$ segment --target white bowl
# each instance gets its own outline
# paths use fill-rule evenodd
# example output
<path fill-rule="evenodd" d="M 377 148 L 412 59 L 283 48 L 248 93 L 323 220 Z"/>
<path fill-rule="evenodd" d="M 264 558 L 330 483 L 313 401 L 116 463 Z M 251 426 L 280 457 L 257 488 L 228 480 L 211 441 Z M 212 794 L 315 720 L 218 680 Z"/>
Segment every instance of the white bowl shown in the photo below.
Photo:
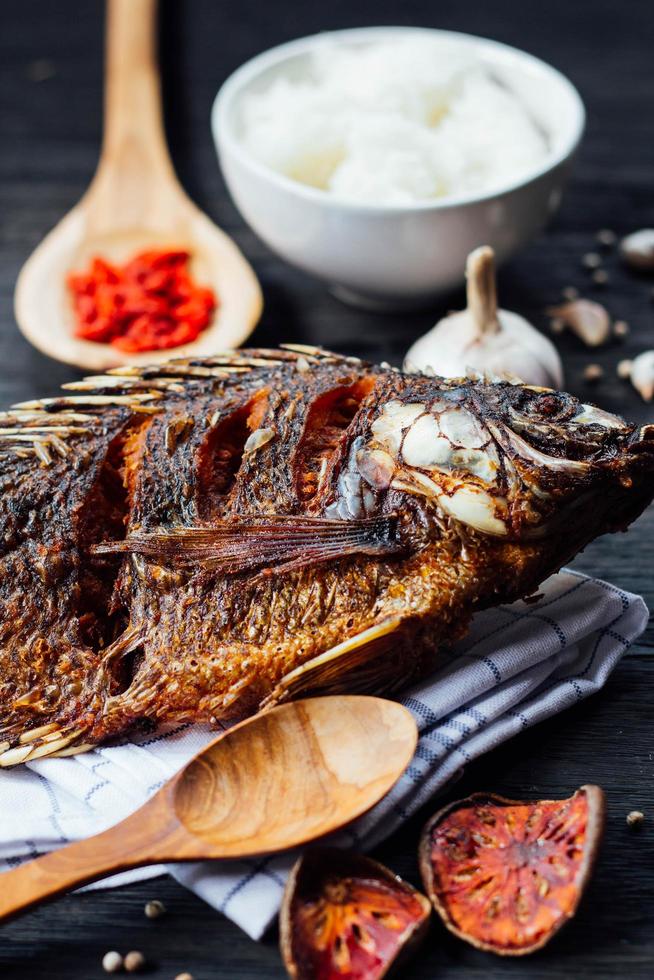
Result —
<path fill-rule="evenodd" d="M 329 282 L 342 297 L 372 306 L 395 308 L 419 306 L 462 283 L 466 254 L 483 243 L 492 246 L 500 263 L 532 239 L 559 205 L 573 157 L 584 129 L 585 113 L 579 93 L 561 73 L 533 56 L 493 41 L 465 34 L 416 28 L 379 27 L 323 33 L 278 46 L 251 59 L 230 76 L 219 91 L 212 109 L 212 130 L 223 174 L 232 196 L 243 217 L 266 244 L 292 264 Z M 516 92 L 548 138 L 548 153 L 542 165 L 524 178 L 492 192 L 406 205 L 376 206 L 347 202 L 281 175 L 254 159 L 240 140 L 242 97 L 265 88 L 279 75 L 301 76 L 314 50 L 325 43 L 361 44 L 424 33 L 443 43 L 475 54 L 506 87 Z"/>

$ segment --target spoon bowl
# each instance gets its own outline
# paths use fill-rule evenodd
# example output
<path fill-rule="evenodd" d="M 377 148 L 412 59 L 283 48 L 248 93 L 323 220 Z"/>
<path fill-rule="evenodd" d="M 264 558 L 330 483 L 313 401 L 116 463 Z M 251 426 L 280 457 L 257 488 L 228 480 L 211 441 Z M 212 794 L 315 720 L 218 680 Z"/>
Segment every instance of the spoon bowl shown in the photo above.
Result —
<path fill-rule="evenodd" d="M 284 704 L 262 712 L 227 731 L 204 749 L 135 813 L 105 832 L 35 859 L 0 876 L 0 921 L 73 888 L 134 867 L 171 862 L 250 857 L 294 848 L 338 829 L 369 810 L 387 794 L 411 760 L 417 743 L 417 727 L 408 709 L 394 702 L 367 696 L 327 696 Z"/>
<path fill-rule="evenodd" d="M 262 304 L 261 292 L 253 271 L 233 242 L 188 199 L 180 188 L 176 215 L 172 215 L 168 231 L 163 227 L 131 225 L 122 229 L 94 229 L 85 198 L 66 215 L 39 245 L 21 269 L 15 290 L 15 314 L 21 331 L 34 347 L 56 360 L 98 373 L 127 364 L 144 365 L 175 357 L 208 355 L 240 346 L 252 331 L 261 314 Z M 193 343 L 170 349 L 136 354 L 123 352 L 108 344 L 80 339 L 74 335 L 75 313 L 66 285 L 68 272 L 87 269 L 93 257 L 102 256 L 110 262 L 122 264 L 145 249 L 186 249 L 191 254 L 190 271 L 196 281 L 213 289 L 219 304 L 211 323 Z"/>
<path fill-rule="evenodd" d="M 173 805 L 177 818 L 189 833 L 211 844 L 218 840 L 221 856 L 255 854 L 285 849 L 327 833 L 368 810 L 385 795 L 407 765 L 415 747 L 415 723 L 407 710 L 397 704 L 372 697 L 320 697 L 270 710 L 236 728 L 187 765 L 173 789 Z M 250 804 L 245 810 L 240 802 L 247 794 Z"/>
<path fill-rule="evenodd" d="M 179 184 L 167 149 L 162 119 L 160 88 L 154 41 L 156 17 L 156 0 L 108 0 L 105 118 L 103 145 L 97 172 L 85 196 L 40 243 L 21 270 L 15 290 L 15 315 L 21 331 L 38 350 L 60 361 L 97 372 L 127 364 L 151 363 L 174 356 L 197 356 L 240 345 L 249 336 L 261 314 L 262 299 L 257 277 L 233 241 L 193 204 Z M 83 340 L 74 336 L 75 315 L 66 285 L 67 273 L 85 270 L 94 256 L 101 256 L 112 262 L 124 263 L 140 251 L 155 248 L 186 249 L 191 255 L 191 272 L 198 283 L 212 287 L 219 302 L 210 326 L 192 343 L 169 350 L 147 352 L 137 355 L 121 352 L 110 345 Z"/>

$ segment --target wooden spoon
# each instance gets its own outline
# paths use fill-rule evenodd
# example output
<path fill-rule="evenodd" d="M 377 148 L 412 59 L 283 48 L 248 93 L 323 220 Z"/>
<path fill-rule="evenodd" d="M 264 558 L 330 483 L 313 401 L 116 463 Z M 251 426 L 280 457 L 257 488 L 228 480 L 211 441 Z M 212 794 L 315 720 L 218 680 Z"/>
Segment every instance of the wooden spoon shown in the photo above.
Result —
<path fill-rule="evenodd" d="M 0 875 L 0 920 L 71 889 L 131 868 L 153 864 L 223 858 L 241 858 L 289 849 L 338 829 L 375 805 L 393 786 L 413 756 L 417 740 L 417 727 L 410 713 L 399 704 L 379 698 L 359 696 L 329 696 L 293 702 L 265 711 L 230 729 L 204 749 L 139 810 L 109 830 L 46 855 Z"/>
<path fill-rule="evenodd" d="M 22 268 L 15 291 L 15 313 L 20 329 L 34 346 L 55 359 L 97 372 L 126 363 L 150 363 L 173 356 L 207 354 L 240 345 L 251 332 L 261 313 L 262 299 L 257 277 L 232 240 L 191 202 L 177 181 L 166 145 L 162 119 L 160 90 L 155 48 L 156 0 L 108 0 L 104 136 L 100 161 L 94 178 L 84 197 L 43 240 Z M 220 303 L 211 325 L 194 343 L 168 351 L 131 355 L 116 350 L 111 346 L 78 339 L 73 336 L 74 315 L 65 281 L 68 271 L 85 269 L 93 256 L 98 255 L 123 263 L 141 249 L 153 247 L 186 248 L 192 253 L 192 272 L 199 283 L 213 287 Z"/>

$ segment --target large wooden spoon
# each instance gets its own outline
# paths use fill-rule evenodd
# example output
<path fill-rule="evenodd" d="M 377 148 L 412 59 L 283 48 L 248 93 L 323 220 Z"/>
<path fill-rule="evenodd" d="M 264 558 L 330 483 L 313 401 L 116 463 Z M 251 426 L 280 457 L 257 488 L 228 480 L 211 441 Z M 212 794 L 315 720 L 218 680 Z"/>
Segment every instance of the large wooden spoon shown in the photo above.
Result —
<path fill-rule="evenodd" d="M 109 830 L 41 857 L 0 875 L 0 920 L 68 890 L 130 868 L 161 863 L 253 856 L 295 847 L 337 829 L 367 811 L 389 791 L 413 757 L 418 733 L 412 715 L 401 705 L 378 698 L 359 696 L 330 696 L 289 703 L 264 712 L 232 728 L 199 753 L 143 807 Z"/>
<path fill-rule="evenodd" d="M 123 263 L 140 249 L 154 247 L 187 248 L 193 255 L 192 271 L 199 282 L 213 287 L 220 303 L 211 326 L 192 344 L 175 349 L 175 355 L 207 354 L 239 345 L 250 334 L 261 313 L 262 297 L 255 274 L 232 240 L 189 200 L 176 178 L 165 141 L 155 46 L 156 0 L 107 0 L 107 39 L 104 136 L 100 161 L 94 178 L 84 197 L 43 240 L 20 271 L 15 294 L 15 315 L 22 332 L 35 347 L 54 358 L 95 372 L 125 363 L 146 363 L 171 356 L 170 350 L 129 356 L 108 345 L 79 340 L 73 336 L 73 312 L 65 281 L 68 271 L 84 269 L 95 254 Z"/>

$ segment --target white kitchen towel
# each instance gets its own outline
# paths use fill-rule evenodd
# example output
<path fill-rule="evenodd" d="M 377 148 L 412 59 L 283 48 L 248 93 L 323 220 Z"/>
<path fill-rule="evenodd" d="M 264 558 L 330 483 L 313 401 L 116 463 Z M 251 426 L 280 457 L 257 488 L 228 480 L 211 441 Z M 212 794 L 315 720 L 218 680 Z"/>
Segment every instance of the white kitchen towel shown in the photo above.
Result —
<path fill-rule="evenodd" d="M 432 677 L 409 690 L 402 699 L 419 724 L 420 738 L 415 757 L 398 783 L 381 803 L 334 839 L 336 843 L 366 851 L 399 827 L 469 762 L 529 726 L 572 705 L 601 688 L 624 652 L 646 627 L 649 612 L 641 598 L 601 581 L 565 570 L 546 581 L 537 600 L 498 607 L 476 615 L 466 638 L 455 646 L 447 663 Z M 141 737 L 75 757 L 37 761 L 0 774 L 0 868 L 10 868 L 39 854 L 103 830 L 134 811 L 216 733 L 197 726 L 181 726 L 169 733 Z M 260 938 L 278 911 L 286 875 L 295 855 L 285 854 L 268 858 L 220 864 L 206 863 L 142 869 L 114 877 L 109 886 L 168 872 L 256 938 Z"/>

